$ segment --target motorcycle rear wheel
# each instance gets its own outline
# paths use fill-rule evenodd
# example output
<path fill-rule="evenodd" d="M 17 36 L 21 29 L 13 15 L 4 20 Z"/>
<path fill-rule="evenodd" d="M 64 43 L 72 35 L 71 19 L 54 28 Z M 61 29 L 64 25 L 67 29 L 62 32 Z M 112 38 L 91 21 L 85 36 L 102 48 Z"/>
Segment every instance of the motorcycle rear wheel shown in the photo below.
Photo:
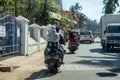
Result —
<path fill-rule="evenodd" d="M 58 69 L 54 68 L 51 68 L 49 69 L 51 73 L 56 74 L 54 73 L 58 73 Z"/>

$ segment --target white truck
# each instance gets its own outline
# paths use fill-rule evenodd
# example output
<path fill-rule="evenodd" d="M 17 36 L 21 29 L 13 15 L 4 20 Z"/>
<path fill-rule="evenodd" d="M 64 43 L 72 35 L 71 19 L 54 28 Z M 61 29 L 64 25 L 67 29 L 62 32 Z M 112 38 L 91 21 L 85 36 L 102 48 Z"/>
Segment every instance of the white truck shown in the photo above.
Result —
<path fill-rule="evenodd" d="M 106 50 L 107 52 L 110 48 L 119 47 L 120 47 L 120 14 L 106 14 L 102 16 L 100 20 L 100 35 L 102 48 Z"/>

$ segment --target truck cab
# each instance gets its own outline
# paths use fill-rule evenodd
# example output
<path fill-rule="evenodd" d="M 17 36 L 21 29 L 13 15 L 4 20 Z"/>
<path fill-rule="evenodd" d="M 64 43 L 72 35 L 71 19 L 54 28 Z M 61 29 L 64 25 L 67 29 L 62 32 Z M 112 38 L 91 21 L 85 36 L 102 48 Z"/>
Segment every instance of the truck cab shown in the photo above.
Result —
<path fill-rule="evenodd" d="M 101 40 L 101 44 L 102 48 L 106 50 L 107 51 L 111 49 L 109 48 L 120 47 L 120 14 L 106 14 L 102 16 L 101 16 L 100 20 L 100 24 L 99 27 L 100 25 L 99 29 L 100 35 L 99 35 Z"/>
<path fill-rule="evenodd" d="M 119 47 L 120 47 L 120 23 L 111 23 L 109 24 L 108 24 L 105 31 L 104 30 L 105 38 L 105 43 L 104 44 L 106 49 L 109 50 L 110 48 Z"/>

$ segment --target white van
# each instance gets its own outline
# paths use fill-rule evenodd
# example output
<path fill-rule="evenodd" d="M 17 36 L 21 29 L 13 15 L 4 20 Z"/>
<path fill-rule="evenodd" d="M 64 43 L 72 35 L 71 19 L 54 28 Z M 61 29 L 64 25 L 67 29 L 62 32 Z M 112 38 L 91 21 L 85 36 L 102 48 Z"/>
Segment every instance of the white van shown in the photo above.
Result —
<path fill-rule="evenodd" d="M 93 37 L 92 31 L 84 30 L 86 31 L 81 31 L 80 34 L 80 43 L 83 42 L 87 42 L 91 43 L 94 42 L 94 35 Z"/>

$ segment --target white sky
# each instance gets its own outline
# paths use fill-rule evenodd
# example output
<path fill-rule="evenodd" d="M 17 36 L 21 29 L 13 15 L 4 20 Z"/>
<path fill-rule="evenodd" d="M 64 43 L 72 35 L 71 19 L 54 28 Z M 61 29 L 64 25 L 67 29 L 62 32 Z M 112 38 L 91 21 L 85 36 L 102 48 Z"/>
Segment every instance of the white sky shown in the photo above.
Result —
<path fill-rule="evenodd" d="M 99 22 L 100 17 L 104 14 L 102 14 L 103 2 L 102 1 L 104 0 L 62 0 L 63 5 L 63 9 L 68 10 L 69 10 L 70 6 L 73 5 L 77 2 L 80 3 L 78 4 L 82 6 L 82 11 L 81 12 L 83 13 L 89 18 L 93 20 L 95 19 Z"/>

